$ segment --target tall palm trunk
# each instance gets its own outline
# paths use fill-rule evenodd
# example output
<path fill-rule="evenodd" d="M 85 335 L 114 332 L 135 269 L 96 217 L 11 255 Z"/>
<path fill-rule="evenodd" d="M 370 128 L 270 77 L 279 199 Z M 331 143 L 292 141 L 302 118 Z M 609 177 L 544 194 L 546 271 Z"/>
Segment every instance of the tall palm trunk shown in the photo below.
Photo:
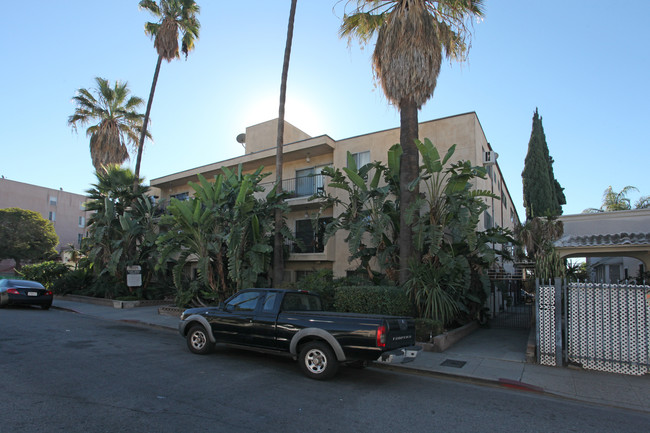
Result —
<path fill-rule="evenodd" d="M 149 118 L 153 100 L 158 77 L 159 75 L 161 64 L 163 57 L 159 54 L 156 66 L 145 114 L 143 121 L 142 129 L 139 142 L 135 170 L 135 176 L 133 188 L 134 194 L 137 190 L 139 183 L 140 175 L 139 177 L 141 160 L 147 128 Z"/>
<path fill-rule="evenodd" d="M 286 99 L 286 91 L 289 63 L 292 43 L 294 23 L 297 0 L 292 0 L 290 10 L 282 73 L 281 82 L 277 136 L 276 151 L 276 193 L 282 192 L 282 184 L 283 178 L 282 174 L 283 158 L 284 130 L 285 105 Z M 283 218 L 283 213 L 281 209 L 276 209 L 275 216 L 274 250 L 273 269 L 273 286 L 278 287 L 283 283 L 284 265 L 283 248 L 284 244 L 281 230 L 284 223 Z"/>
<path fill-rule="evenodd" d="M 408 210 L 414 202 L 419 193 L 419 185 L 415 186 L 414 190 L 409 190 L 409 185 L 418 175 L 419 155 L 415 141 L 418 137 L 419 132 L 418 117 L 418 106 L 411 100 L 402 100 L 400 104 L 400 141 L 403 152 L 400 165 L 400 220 L 399 243 L 399 261 L 400 265 L 399 282 L 403 285 L 410 278 L 409 261 L 417 258 L 417 252 L 413 247 L 413 234 L 412 225 L 407 222 Z"/>

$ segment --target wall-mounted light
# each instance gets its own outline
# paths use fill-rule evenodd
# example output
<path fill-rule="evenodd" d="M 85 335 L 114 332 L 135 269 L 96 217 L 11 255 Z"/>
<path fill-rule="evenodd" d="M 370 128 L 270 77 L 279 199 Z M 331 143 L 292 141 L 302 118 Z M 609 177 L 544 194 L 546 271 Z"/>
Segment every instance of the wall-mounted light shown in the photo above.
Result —
<path fill-rule="evenodd" d="M 307 163 L 311 162 L 310 161 L 310 155 L 311 154 L 307 153 L 306 160 Z"/>

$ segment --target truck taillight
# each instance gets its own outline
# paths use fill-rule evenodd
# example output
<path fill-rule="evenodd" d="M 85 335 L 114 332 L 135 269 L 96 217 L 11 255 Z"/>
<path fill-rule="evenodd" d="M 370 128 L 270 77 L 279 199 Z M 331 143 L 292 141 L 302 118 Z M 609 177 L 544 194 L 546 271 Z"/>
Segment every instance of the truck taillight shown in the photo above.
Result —
<path fill-rule="evenodd" d="M 382 348 L 386 346 L 386 326 L 383 325 L 378 327 L 376 337 L 376 341 L 377 347 L 381 347 Z"/>

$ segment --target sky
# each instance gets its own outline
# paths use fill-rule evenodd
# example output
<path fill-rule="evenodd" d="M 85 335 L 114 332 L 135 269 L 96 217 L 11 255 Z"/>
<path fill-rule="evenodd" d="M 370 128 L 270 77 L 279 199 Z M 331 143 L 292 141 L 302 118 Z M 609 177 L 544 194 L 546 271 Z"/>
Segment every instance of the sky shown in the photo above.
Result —
<path fill-rule="evenodd" d="M 498 162 L 521 219 L 525 218 L 521 177 L 535 108 L 541 115 L 556 178 L 565 189 L 564 215 L 601 206 L 603 193 L 609 185 L 617 192 L 629 184 L 640 190 L 629 195 L 633 204 L 641 195 L 650 195 L 649 75 L 650 67 L 647 26 L 650 4 L 649 0 L 629 0 L 624 7 L 606 0 L 546 0 L 485 0 L 485 18 L 475 23 L 468 63 L 444 63 L 434 95 L 419 111 L 420 122 L 475 111 L 488 140 L 499 155 Z M 66 122 L 75 109 L 72 99 L 77 89 L 94 87 L 94 77 L 126 81 L 133 94 L 147 101 L 157 58 L 152 39 L 144 34 L 144 23 L 155 18 L 138 7 L 138 0 L 36 0 L 21 4 L 18 11 L 14 2 L 0 0 L 1 9 L 17 12 L 0 14 L 0 39 L 5 41 L 0 79 L 0 174 L 8 179 L 83 194 L 95 180 L 85 128 L 75 133 Z M 280 82 L 290 0 L 199 0 L 201 32 L 193 53 L 162 65 L 153 103 L 150 131 L 155 141 L 146 145 L 140 171 L 146 182 L 165 175 L 243 155 L 244 149 L 234 138 L 248 126 L 278 117 Z M 337 37 L 345 4 L 334 0 L 298 0 L 287 90 L 286 120 L 314 137 L 324 133 L 337 140 L 400 126 L 398 112 L 386 99 L 373 77 L 370 59 L 375 42 L 364 48 Z M 127 165 L 135 167 L 135 155 Z"/>

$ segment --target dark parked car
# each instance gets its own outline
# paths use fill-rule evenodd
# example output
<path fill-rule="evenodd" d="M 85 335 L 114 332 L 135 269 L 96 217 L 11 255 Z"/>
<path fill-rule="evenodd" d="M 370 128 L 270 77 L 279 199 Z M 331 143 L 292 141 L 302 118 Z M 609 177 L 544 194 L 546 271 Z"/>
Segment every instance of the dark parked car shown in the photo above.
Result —
<path fill-rule="evenodd" d="M 13 305 L 37 305 L 46 310 L 51 307 L 53 299 L 53 293 L 38 282 L 25 280 L 3 279 L 0 282 L 0 306 Z"/>

